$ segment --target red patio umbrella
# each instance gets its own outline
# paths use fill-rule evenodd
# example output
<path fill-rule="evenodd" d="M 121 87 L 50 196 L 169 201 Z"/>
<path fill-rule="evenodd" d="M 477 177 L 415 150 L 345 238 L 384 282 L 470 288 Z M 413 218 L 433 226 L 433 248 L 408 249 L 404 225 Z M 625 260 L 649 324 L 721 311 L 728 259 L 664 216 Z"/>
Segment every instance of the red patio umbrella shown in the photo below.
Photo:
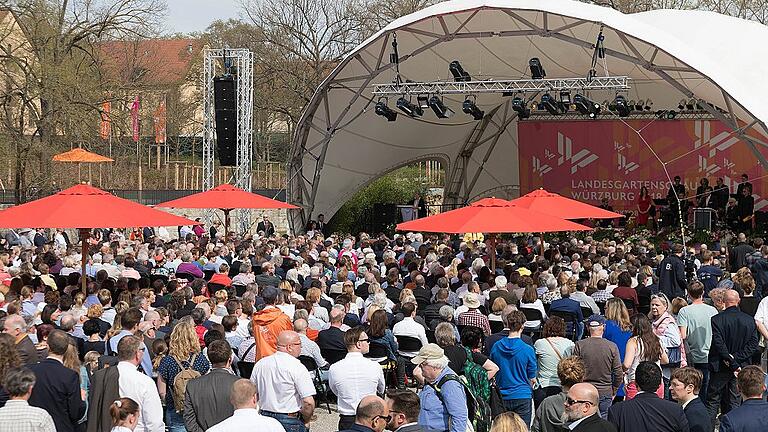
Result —
<path fill-rule="evenodd" d="M 146 226 L 174 226 L 195 224 L 194 221 L 177 216 L 117 197 L 102 190 L 86 184 L 80 184 L 47 197 L 0 211 L 0 228 L 64 228 L 79 229 L 82 243 L 82 271 L 81 275 L 85 275 L 85 269 L 87 258 L 87 239 L 90 228 L 120 228 Z M 85 277 L 82 277 L 83 289 L 86 290 Z"/>
<path fill-rule="evenodd" d="M 465 207 L 431 216 L 403 223 L 397 225 L 396 229 L 402 231 L 444 232 L 449 233 L 481 232 L 488 233 L 535 232 L 548 232 L 590 230 L 591 228 L 557 217 L 537 212 L 514 204 L 506 200 L 494 198 L 486 198 L 475 202 Z"/>
<path fill-rule="evenodd" d="M 566 219 L 611 219 L 624 217 L 624 215 L 610 211 L 547 191 L 543 187 L 518 198 L 509 201 L 517 206 L 525 208 L 541 213 Z"/>
<path fill-rule="evenodd" d="M 299 207 L 284 202 L 268 198 L 261 195 L 249 192 L 229 184 L 222 184 L 210 190 L 198 193 L 177 199 L 161 203 L 156 206 L 160 207 L 175 208 L 219 209 L 223 211 L 225 216 L 225 235 L 229 228 L 229 213 L 234 209 L 295 209 Z"/>
<path fill-rule="evenodd" d="M 506 200 L 494 198 L 486 198 L 475 202 L 465 207 L 431 216 L 403 223 L 397 225 L 396 229 L 402 231 L 444 232 L 449 233 L 482 232 L 487 233 L 540 232 L 574 231 L 591 230 L 591 228 L 566 220 L 517 206 Z M 495 254 L 491 254 L 492 262 L 492 267 L 495 267 Z"/>

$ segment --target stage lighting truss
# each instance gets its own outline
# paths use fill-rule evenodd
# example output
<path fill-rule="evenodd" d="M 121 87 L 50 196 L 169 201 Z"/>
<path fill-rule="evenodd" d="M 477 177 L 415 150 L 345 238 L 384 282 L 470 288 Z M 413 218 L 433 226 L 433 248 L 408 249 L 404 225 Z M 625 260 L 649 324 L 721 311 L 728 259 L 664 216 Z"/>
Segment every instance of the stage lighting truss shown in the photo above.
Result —
<path fill-rule="evenodd" d="M 434 94 L 448 95 L 455 94 L 471 94 L 504 93 L 509 94 L 543 92 L 560 92 L 567 91 L 575 93 L 590 91 L 610 90 L 617 91 L 630 89 L 631 79 L 626 76 L 606 76 L 592 78 L 591 81 L 584 77 L 510 80 L 458 81 L 450 82 L 446 81 L 430 82 L 411 82 L 378 84 L 374 85 L 372 94 L 376 96 L 400 96 Z"/>

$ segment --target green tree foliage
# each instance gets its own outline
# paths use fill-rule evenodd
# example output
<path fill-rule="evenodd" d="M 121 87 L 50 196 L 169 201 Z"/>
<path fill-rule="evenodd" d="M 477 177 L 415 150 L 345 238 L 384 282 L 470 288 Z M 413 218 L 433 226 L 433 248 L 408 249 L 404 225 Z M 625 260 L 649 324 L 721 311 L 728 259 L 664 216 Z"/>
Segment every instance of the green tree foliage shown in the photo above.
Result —
<path fill-rule="evenodd" d="M 343 205 L 330 221 L 330 231 L 335 232 L 353 233 L 359 231 L 361 226 L 361 221 L 368 217 L 376 204 L 405 204 L 413 200 L 416 193 L 423 193 L 424 187 L 419 180 L 417 170 L 411 167 L 405 167 L 388 174 L 374 181 L 357 193 Z"/>

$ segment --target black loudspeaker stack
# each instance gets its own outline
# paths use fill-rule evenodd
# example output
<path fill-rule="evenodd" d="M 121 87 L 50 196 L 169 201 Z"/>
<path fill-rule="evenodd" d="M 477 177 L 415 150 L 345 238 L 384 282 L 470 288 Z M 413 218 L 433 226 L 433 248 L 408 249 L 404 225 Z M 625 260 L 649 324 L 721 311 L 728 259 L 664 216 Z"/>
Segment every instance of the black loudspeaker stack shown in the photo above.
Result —
<path fill-rule="evenodd" d="M 221 166 L 232 166 L 236 165 L 237 126 L 237 101 L 236 80 L 233 75 L 214 77 L 214 98 L 215 124 L 217 140 L 217 146 L 216 151 Z"/>

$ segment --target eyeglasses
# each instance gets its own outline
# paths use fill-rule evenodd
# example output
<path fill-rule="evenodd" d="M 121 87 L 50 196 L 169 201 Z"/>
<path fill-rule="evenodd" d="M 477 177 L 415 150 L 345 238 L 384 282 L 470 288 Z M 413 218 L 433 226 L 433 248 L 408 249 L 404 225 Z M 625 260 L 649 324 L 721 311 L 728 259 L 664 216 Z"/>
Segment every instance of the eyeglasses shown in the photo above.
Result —
<path fill-rule="evenodd" d="M 390 422 L 392 418 L 392 416 L 390 415 L 384 416 L 378 415 L 373 418 L 374 423 L 375 422 L 377 418 L 385 420 L 386 422 Z"/>
<path fill-rule="evenodd" d="M 565 401 L 565 405 L 568 406 L 575 405 L 573 404 L 580 403 L 584 403 L 592 405 L 594 405 L 593 402 L 584 400 L 575 400 L 569 397 L 566 397 Z"/>

